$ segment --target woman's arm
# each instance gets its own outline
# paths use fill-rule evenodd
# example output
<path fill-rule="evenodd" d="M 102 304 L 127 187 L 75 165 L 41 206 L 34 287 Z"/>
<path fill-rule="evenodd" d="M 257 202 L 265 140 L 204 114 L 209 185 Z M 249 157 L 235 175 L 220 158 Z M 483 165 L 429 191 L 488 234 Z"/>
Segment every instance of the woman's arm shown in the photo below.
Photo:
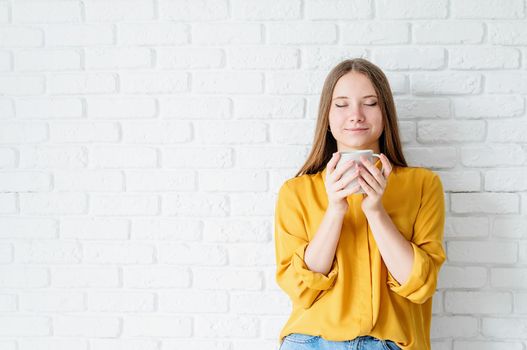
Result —
<path fill-rule="evenodd" d="M 368 195 L 362 199 L 361 207 L 369 222 L 384 262 L 388 270 L 387 283 L 392 291 L 413 302 L 421 304 L 426 302 L 435 292 L 439 270 L 446 259 L 446 255 L 442 244 L 445 218 L 444 195 L 442 184 L 438 175 L 430 171 L 423 173 L 424 177 L 421 186 L 421 202 L 413 227 L 411 241 L 406 240 L 397 229 L 383 207 L 382 196 L 386 187 L 386 179 L 391 171 L 389 162 L 385 156 L 381 154 L 381 159 L 388 170 L 383 178 L 378 169 L 364 157 L 360 158 L 369 171 L 359 170 L 361 174 L 359 182 Z"/>
<path fill-rule="evenodd" d="M 304 209 L 298 194 L 286 182 L 279 190 L 276 206 L 275 223 L 276 279 L 277 284 L 287 293 L 294 305 L 307 309 L 332 288 L 336 280 L 339 268 L 337 259 L 331 257 L 332 265 L 327 275 L 311 270 L 307 265 L 305 259 L 305 253 L 310 242 L 304 220 Z M 322 230 L 317 241 L 325 239 L 332 240 L 338 240 L 338 236 L 331 239 L 327 232 L 337 230 L 336 226 L 341 227 L 333 222 L 339 221 L 329 212 L 325 217 L 323 227 L 331 227 L 331 230 Z M 334 243 L 326 244 L 322 242 L 317 244 L 331 249 Z M 318 268 L 317 262 L 315 262 L 316 267 L 313 267 L 313 263 L 310 259 L 311 268 Z M 331 256 L 327 252 L 324 256 Z M 313 256 L 317 255 L 316 251 Z"/>
<path fill-rule="evenodd" d="M 314 237 L 310 242 L 306 250 L 304 259 L 307 266 L 310 270 L 327 275 L 331 269 L 335 255 L 336 250 L 340 236 L 345 212 L 333 209 L 329 206 Z"/>
<path fill-rule="evenodd" d="M 380 211 L 366 213 L 367 219 L 370 226 L 377 245 L 383 260 L 387 268 L 396 280 L 402 285 L 408 280 L 412 269 L 414 259 L 414 255 L 412 247 L 408 240 L 401 234 L 383 207 Z"/>
<path fill-rule="evenodd" d="M 392 291 L 406 298 L 415 303 L 423 304 L 435 293 L 439 271 L 446 258 L 443 242 L 445 215 L 443 186 L 438 175 L 434 174 L 424 179 L 420 206 L 414 223 L 411 241 L 407 240 L 397 229 L 387 214 L 381 211 L 376 214 L 372 212 L 366 214 L 374 236 L 388 271 L 387 283 Z"/>

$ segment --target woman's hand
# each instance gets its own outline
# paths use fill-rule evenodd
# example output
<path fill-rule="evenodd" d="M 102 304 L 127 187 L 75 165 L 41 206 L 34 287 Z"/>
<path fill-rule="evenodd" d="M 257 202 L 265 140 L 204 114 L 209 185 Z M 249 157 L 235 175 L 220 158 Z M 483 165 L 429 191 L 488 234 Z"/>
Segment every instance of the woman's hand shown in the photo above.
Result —
<path fill-rule="evenodd" d="M 367 160 L 363 155 L 360 158 L 365 167 L 359 166 L 359 172 L 360 176 L 358 181 L 363 190 L 367 193 L 363 195 L 361 206 L 364 213 L 373 212 L 378 212 L 384 210 L 382 203 L 382 198 L 387 184 L 387 180 L 392 171 L 392 165 L 386 156 L 381 153 L 380 157 L 383 167 L 383 173 L 372 163 Z"/>
<path fill-rule="evenodd" d="M 359 174 L 357 169 L 343 177 L 343 174 L 354 165 L 354 161 L 350 160 L 337 169 L 336 168 L 337 163 L 340 158 L 340 153 L 336 152 L 327 164 L 327 168 L 325 182 L 326 191 L 328 196 L 328 208 L 334 209 L 345 213 L 348 209 L 349 205 L 346 197 L 358 191 L 360 187 L 360 183 L 352 188 L 348 189 L 344 189 L 353 179 L 357 178 Z"/>

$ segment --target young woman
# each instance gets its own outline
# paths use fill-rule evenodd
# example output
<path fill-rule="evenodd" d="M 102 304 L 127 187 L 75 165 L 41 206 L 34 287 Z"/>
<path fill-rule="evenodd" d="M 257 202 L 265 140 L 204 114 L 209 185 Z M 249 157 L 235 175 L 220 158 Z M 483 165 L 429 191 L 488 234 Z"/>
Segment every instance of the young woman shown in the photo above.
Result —
<path fill-rule="evenodd" d="M 280 350 L 309 349 L 388 349 L 429 350 L 432 301 L 440 268 L 446 258 L 442 242 L 445 216 L 443 187 L 438 175 L 426 168 L 408 167 L 403 155 L 399 135 L 395 105 L 387 78 L 377 66 L 364 59 L 344 60 L 331 70 L 325 81 L 321 96 L 313 146 L 306 162 L 296 176 L 284 182 L 278 193 L 275 216 L 276 282 L 292 301 L 293 310 L 279 337 Z M 363 157 L 359 163 L 347 162 L 345 167 L 335 169 L 342 151 L 370 149 L 382 156 L 374 164 Z M 355 178 L 359 183 L 349 190 L 344 188 Z M 349 168 L 354 168 L 351 174 L 343 175 Z M 361 187 L 365 193 L 356 193 Z"/>

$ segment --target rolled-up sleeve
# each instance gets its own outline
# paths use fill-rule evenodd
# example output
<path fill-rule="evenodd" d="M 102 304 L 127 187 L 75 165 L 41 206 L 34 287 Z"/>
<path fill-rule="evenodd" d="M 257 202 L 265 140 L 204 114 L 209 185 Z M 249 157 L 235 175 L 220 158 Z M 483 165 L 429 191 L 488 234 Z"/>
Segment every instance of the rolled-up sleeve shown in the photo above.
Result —
<path fill-rule="evenodd" d="M 338 272 L 338 263 L 335 257 L 331 268 L 327 275 L 309 270 L 304 259 L 306 249 L 309 243 L 303 217 L 302 205 L 299 198 L 286 181 L 279 190 L 275 211 L 275 226 L 274 230 L 276 263 L 276 282 L 288 295 L 295 306 L 300 306 L 305 309 L 309 308 L 334 285 Z"/>
<path fill-rule="evenodd" d="M 413 250 L 414 260 L 409 278 L 401 285 L 393 276 L 388 270 L 388 284 L 391 290 L 401 296 L 406 298 L 415 303 L 421 304 L 427 301 L 435 293 L 439 271 L 446 258 L 443 243 L 445 217 L 444 198 L 443 188 L 439 176 L 433 172 L 432 175 L 425 178 L 423 185 L 421 204 L 414 225 L 414 230 L 412 238 L 410 242 Z"/>

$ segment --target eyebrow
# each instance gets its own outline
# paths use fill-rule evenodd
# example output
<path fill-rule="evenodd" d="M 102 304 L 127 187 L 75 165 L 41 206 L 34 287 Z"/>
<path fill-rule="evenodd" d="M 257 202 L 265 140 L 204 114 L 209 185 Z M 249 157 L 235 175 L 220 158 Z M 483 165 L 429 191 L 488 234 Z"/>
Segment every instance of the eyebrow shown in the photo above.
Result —
<path fill-rule="evenodd" d="M 350 97 L 344 96 L 339 96 L 334 98 L 333 99 L 333 100 L 341 98 L 347 99 Z M 363 98 L 372 97 L 378 97 L 375 95 L 365 95 L 367 96 L 363 96 Z"/>

